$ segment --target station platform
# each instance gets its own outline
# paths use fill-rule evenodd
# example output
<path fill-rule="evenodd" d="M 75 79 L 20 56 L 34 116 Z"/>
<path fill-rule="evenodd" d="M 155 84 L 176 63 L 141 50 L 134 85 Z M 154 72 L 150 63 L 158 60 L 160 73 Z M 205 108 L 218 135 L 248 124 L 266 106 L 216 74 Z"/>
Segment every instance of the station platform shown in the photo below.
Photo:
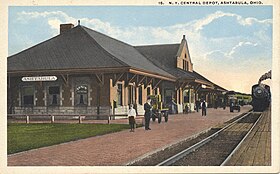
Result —
<path fill-rule="evenodd" d="M 137 128 L 135 132 L 130 132 L 126 130 L 114 133 L 89 138 L 51 146 L 28 151 L 8 156 L 8 166 L 123 166 L 136 159 L 141 158 L 158 150 L 199 134 L 199 133 L 204 132 L 212 127 L 219 125 L 251 109 L 251 106 L 242 106 L 240 112 L 235 111 L 234 113 L 229 112 L 229 107 L 224 110 L 222 108 L 214 109 L 207 109 L 207 117 L 201 117 L 201 111 L 196 113 L 170 115 L 168 122 L 163 122 L 159 124 L 155 121 L 150 123 L 150 128 L 153 130 L 146 131 L 143 127 Z"/>
<path fill-rule="evenodd" d="M 268 111 L 263 112 L 261 118 L 252 131 L 241 145 L 240 147 L 226 165 L 229 166 L 270 166 L 271 164 L 271 110 L 266 110 Z"/>

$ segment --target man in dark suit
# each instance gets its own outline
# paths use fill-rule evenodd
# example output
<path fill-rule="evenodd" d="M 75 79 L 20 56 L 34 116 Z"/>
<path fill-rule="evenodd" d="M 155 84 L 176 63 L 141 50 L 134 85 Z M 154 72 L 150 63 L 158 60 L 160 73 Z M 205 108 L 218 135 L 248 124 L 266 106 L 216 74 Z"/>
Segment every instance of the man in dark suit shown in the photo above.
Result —
<path fill-rule="evenodd" d="M 196 103 L 196 111 L 199 112 L 200 102 L 199 100 L 196 100 L 195 105 Z"/>
<path fill-rule="evenodd" d="M 150 120 L 151 114 L 151 107 L 152 109 L 151 104 L 151 100 L 149 97 L 144 105 L 145 115 L 144 113 L 145 121 L 145 130 L 151 130 L 149 127 Z"/>
<path fill-rule="evenodd" d="M 207 103 L 204 99 L 203 102 L 201 104 L 202 112 L 202 116 L 206 116 Z"/>

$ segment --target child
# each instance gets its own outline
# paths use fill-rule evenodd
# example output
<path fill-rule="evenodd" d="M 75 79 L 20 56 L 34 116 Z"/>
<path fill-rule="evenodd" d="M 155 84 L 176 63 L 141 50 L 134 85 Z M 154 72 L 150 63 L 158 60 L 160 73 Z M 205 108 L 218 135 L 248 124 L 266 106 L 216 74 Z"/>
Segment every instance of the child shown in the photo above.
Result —
<path fill-rule="evenodd" d="M 130 128 L 131 129 L 130 132 L 134 132 L 135 126 L 136 111 L 135 110 L 133 107 L 133 104 L 130 104 L 130 108 L 128 112 L 128 117 Z"/>

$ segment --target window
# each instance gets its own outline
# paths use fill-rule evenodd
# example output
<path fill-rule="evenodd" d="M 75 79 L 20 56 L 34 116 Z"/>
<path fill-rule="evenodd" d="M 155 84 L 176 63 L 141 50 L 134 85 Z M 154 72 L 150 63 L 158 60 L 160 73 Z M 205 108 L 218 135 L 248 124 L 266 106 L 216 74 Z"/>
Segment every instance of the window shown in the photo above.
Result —
<path fill-rule="evenodd" d="M 81 105 L 79 106 L 87 105 L 88 103 L 88 86 L 86 85 L 80 85 L 76 87 L 75 94 L 75 105 Z"/>
<path fill-rule="evenodd" d="M 173 90 L 171 89 L 165 89 L 164 92 L 165 96 L 164 94 L 165 98 L 164 102 L 165 101 L 167 104 L 170 104 L 172 101 L 173 96 L 174 98 L 173 94 Z"/>
<path fill-rule="evenodd" d="M 189 68 L 189 62 L 187 60 L 183 60 L 183 70 L 187 70 L 188 72 Z"/>
<path fill-rule="evenodd" d="M 27 87 L 23 87 L 22 90 L 22 105 L 25 106 L 34 106 L 34 88 L 31 86 L 25 86 Z"/>
<path fill-rule="evenodd" d="M 147 96 L 151 95 L 150 94 L 150 87 L 148 87 L 147 90 Z"/>
<path fill-rule="evenodd" d="M 141 106 L 143 104 L 142 99 L 142 87 L 141 85 L 138 89 L 138 102 Z"/>
<path fill-rule="evenodd" d="M 135 90 L 134 86 L 130 85 L 129 84 L 128 91 L 128 104 L 134 104 L 135 102 L 135 97 L 134 99 L 135 94 Z"/>
<path fill-rule="evenodd" d="M 117 87 L 117 105 L 122 106 L 122 94 L 123 92 L 122 87 L 123 85 L 122 84 L 118 84 Z"/>
<path fill-rule="evenodd" d="M 183 93 L 184 98 L 183 99 L 184 101 L 182 102 L 187 103 L 189 102 L 190 91 L 189 90 L 185 90 Z"/>
<path fill-rule="evenodd" d="M 60 101 L 60 87 L 58 86 L 50 86 L 49 89 L 49 98 L 48 102 L 49 100 L 49 105 L 58 105 L 60 104 L 59 99 Z"/>

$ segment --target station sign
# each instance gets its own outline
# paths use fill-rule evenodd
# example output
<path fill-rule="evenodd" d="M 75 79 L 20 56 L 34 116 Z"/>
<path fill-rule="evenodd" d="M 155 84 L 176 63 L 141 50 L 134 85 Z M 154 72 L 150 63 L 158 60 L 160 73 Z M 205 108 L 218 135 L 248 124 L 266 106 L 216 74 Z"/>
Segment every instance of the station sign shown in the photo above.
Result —
<path fill-rule="evenodd" d="M 22 77 L 22 81 L 26 82 L 31 81 L 56 81 L 57 79 L 57 77 L 55 76 L 36 76 L 34 77 Z"/>
<path fill-rule="evenodd" d="M 86 85 L 81 85 L 77 87 L 76 90 L 77 94 L 87 94 L 88 93 L 88 89 Z"/>

